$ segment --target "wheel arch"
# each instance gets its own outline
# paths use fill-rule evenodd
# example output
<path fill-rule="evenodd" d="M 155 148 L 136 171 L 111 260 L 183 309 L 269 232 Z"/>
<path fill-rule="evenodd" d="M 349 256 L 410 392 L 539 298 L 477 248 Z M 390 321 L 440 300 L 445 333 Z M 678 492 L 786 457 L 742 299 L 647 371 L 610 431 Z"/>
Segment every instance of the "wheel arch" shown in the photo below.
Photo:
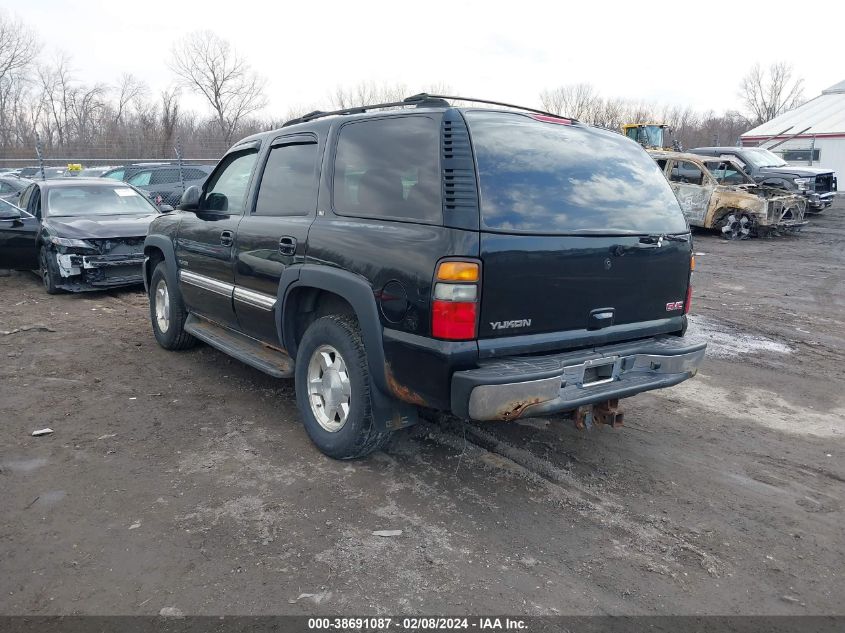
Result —
<path fill-rule="evenodd" d="M 377 386 L 386 393 L 390 393 L 386 379 L 381 320 L 373 289 L 367 279 L 350 272 L 328 266 L 306 264 L 287 268 L 281 278 L 278 293 L 276 317 L 276 325 L 280 341 L 291 357 L 295 358 L 301 333 L 298 326 L 303 312 L 314 315 L 312 319 L 328 313 L 345 313 L 353 315 L 357 319 L 366 350 L 370 375 Z M 329 306 L 333 308 L 330 312 L 320 311 L 320 306 Z"/>
<path fill-rule="evenodd" d="M 145 239 L 143 252 L 145 257 L 142 267 L 143 278 L 145 287 L 148 294 L 154 269 L 158 262 L 162 261 L 166 262 L 165 271 L 169 292 L 181 297 L 178 281 L 178 270 L 174 247 L 172 241 L 165 236 L 151 235 Z"/>

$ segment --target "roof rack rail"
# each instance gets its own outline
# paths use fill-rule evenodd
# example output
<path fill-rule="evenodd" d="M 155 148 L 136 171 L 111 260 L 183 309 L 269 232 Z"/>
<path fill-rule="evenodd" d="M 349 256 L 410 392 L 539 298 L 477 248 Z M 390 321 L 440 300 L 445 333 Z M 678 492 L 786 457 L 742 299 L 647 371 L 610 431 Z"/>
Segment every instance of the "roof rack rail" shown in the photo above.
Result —
<path fill-rule="evenodd" d="M 473 102 L 506 107 L 564 120 L 577 121 L 573 118 L 533 108 L 502 102 L 468 97 L 439 95 L 420 93 L 408 97 L 401 101 L 381 103 L 353 107 L 330 111 L 324 111 L 316 110 L 285 122 L 282 127 L 312 121 L 316 119 L 337 115 L 361 114 L 371 110 L 414 106 L 415 107 L 450 107 L 448 100 Z"/>

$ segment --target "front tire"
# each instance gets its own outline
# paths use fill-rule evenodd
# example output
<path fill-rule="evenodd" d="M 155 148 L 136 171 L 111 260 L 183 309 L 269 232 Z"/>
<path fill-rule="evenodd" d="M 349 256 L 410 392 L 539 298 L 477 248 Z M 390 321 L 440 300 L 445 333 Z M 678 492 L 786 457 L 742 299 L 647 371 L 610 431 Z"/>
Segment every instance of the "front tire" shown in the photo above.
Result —
<path fill-rule="evenodd" d="M 184 330 L 187 313 L 179 295 L 168 285 L 165 262 L 161 262 L 154 268 L 149 289 L 150 317 L 155 338 L 161 347 L 168 350 L 184 350 L 193 347 L 196 343 L 196 339 Z"/>
<path fill-rule="evenodd" d="M 350 317 L 339 315 L 328 315 L 315 320 L 305 332 L 296 353 L 295 382 L 297 402 L 306 432 L 314 443 L 324 454 L 337 459 L 353 459 L 363 457 L 383 447 L 389 439 L 390 431 L 380 429 L 373 416 L 372 392 L 373 386 L 369 375 L 366 352 L 357 322 Z"/>
<path fill-rule="evenodd" d="M 745 240 L 750 238 L 754 227 L 752 219 L 746 214 L 741 214 L 737 212 L 731 212 L 723 218 L 719 224 L 722 237 L 727 240 Z"/>
<path fill-rule="evenodd" d="M 46 292 L 51 295 L 59 294 L 60 290 L 58 286 L 59 278 L 58 267 L 54 257 L 52 257 L 52 252 L 48 251 L 47 246 L 42 246 L 39 251 L 39 272 Z"/>

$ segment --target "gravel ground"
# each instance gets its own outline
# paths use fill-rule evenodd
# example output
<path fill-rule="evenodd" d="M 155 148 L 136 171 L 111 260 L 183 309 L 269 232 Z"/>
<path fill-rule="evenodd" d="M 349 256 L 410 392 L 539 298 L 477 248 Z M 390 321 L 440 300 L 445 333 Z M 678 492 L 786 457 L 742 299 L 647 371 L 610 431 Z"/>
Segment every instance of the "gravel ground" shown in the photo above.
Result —
<path fill-rule="evenodd" d="M 626 426 L 577 431 L 568 420 L 539 418 L 512 423 L 465 424 L 445 416 L 397 434 L 387 450 L 359 462 L 334 462 L 313 449 L 298 421 L 291 381 L 276 381 L 204 345 L 180 354 L 159 349 L 150 332 L 146 297 L 137 290 L 47 297 L 34 274 L 0 277 L 0 561 L 0 614 L 157 614 L 168 607 L 189 614 L 404 614 L 417 613 L 600 614 L 842 614 L 845 554 L 845 206 L 841 201 L 796 236 L 729 244 L 711 235 L 695 235 L 698 258 L 691 335 L 711 342 L 701 374 L 677 387 L 624 400 Z M 54 434 L 32 438 L 31 431 L 50 426 Z M 402 530 L 399 536 L 376 536 L 377 530 Z"/>

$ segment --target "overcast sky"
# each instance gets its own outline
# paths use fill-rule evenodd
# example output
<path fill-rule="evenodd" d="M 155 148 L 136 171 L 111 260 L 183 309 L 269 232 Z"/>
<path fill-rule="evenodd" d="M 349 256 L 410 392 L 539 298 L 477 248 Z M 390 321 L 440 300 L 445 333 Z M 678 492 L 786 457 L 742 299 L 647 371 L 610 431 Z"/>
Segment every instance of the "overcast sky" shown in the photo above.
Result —
<path fill-rule="evenodd" d="M 446 83 L 463 95 L 537 105 L 540 90 L 574 82 L 591 82 L 604 95 L 721 110 L 739 108 L 738 82 L 752 64 L 787 60 L 805 80 L 805 97 L 812 97 L 828 86 L 845 79 L 845 58 L 839 36 L 832 32 L 845 24 L 845 2 L 781 3 L 711 2 L 555 2 L 402 0 L 382 1 L 319 0 L 290 2 L 145 0 L 141 2 L 42 0 L 3 0 L 3 7 L 35 27 L 43 41 L 45 58 L 58 49 L 71 54 L 78 79 L 112 83 L 125 71 L 141 77 L 156 92 L 174 82 L 167 64 L 173 42 L 188 31 L 209 28 L 230 41 L 268 81 L 269 105 L 265 114 L 281 116 L 294 105 L 326 105 L 328 93 L 338 85 L 351 86 L 361 81 L 407 84 L 410 94 L 427 84 Z"/>

